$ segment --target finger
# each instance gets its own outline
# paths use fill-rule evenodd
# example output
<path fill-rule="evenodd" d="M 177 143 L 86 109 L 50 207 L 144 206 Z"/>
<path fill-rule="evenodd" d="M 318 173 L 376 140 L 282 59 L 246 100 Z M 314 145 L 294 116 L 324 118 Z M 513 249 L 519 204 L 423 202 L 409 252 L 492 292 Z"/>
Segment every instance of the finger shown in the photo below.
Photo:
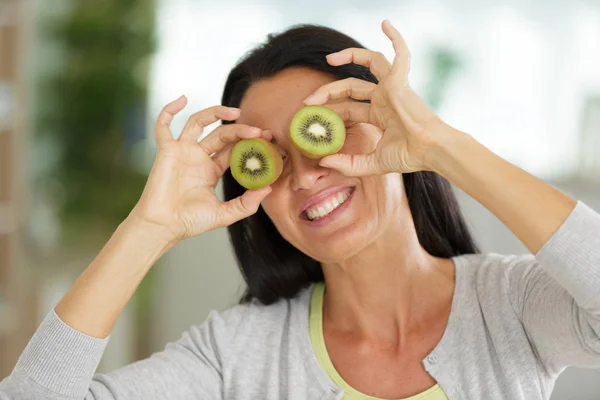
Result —
<path fill-rule="evenodd" d="M 208 108 L 194 114 L 189 118 L 178 140 L 185 141 L 196 142 L 202 134 L 205 127 L 221 119 L 226 120 L 234 120 L 240 116 L 240 110 L 236 108 L 232 108 L 224 106 L 214 106 L 209 108 Z"/>
<path fill-rule="evenodd" d="M 175 115 L 183 109 L 187 103 L 187 98 L 184 96 L 180 96 L 179 98 L 166 105 L 161 111 L 159 115 L 155 124 L 155 137 L 157 144 L 165 141 L 174 139 L 172 134 L 169 128 L 172 121 Z"/>
<path fill-rule="evenodd" d="M 385 34 L 392 42 L 394 50 L 397 55 L 401 55 L 408 54 L 409 52 L 407 45 L 399 31 L 396 29 L 390 21 L 386 19 L 382 24 L 382 29 Z"/>
<path fill-rule="evenodd" d="M 391 65 L 382 53 L 360 48 L 348 48 L 339 52 L 330 54 L 327 56 L 327 60 L 330 65 L 337 66 L 352 63 L 368 67 L 379 81 L 383 80 L 391 70 Z"/>
<path fill-rule="evenodd" d="M 359 123 L 355 124 L 347 124 L 347 137 L 346 142 L 350 145 L 341 149 L 340 153 L 351 154 L 361 154 L 366 155 L 376 150 L 378 144 L 383 137 L 383 131 L 377 126 L 367 123 Z"/>
<path fill-rule="evenodd" d="M 258 128 L 242 124 L 228 124 L 220 126 L 199 142 L 200 147 L 209 155 L 217 152 L 223 149 L 228 145 L 243 139 L 247 139 L 261 137 L 262 130 Z"/>
<path fill-rule="evenodd" d="M 338 114 L 345 122 L 360 122 L 369 123 L 369 117 L 371 104 L 359 102 L 351 102 L 336 103 L 332 103 L 326 104 L 326 107 L 332 110 Z"/>
<path fill-rule="evenodd" d="M 382 24 L 382 29 L 385 34 L 392 42 L 395 54 L 393 69 L 398 71 L 406 77 L 408 74 L 410 67 L 410 52 L 405 41 L 399 31 L 392 25 L 390 21 L 386 19 Z"/>
<path fill-rule="evenodd" d="M 319 165 L 325 167 L 337 170 L 346 176 L 361 176 L 379 174 L 382 172 L 376 160 L 375 152 L 366 155 L 362 154 L 346 154 L 338 153 L 324 157 L 319 161 Z"/>
<path fill-rule="evenodd" d="M 234 146 L 232 143 L 223 149 L 216 153 L 211 157 L 219 169 L 219 174 L 221 177 L 230 166 L 231 153 Z"/>
<path fill-rule="evenodd" d="M 371 100 L 372 92 L 377 88 L 376 84 L 361 79 L 353 78 L 346 78 L 348 79 L 339 80 L 322 86 L 305 100 L 303 101 L 307 105 L 318 105 L 323 104 L 330 100 L 342 98 L 351 98 L 357 100 Z"/>
<path fill-rule="evenodd" d="M 261 137 L 268 141 L 272 141 L 273 139 L 273 133 L 271 130 L 265 129 L 267 130 L 262 130 Z"/>
<path fill-rule="evenodd" d="M 236 222 L 253 214 L 257 211 L 260 204 L 272 190 L 270 186 L 269 186 L 256 190 L 248 190 L 243 195 L 222 204 L 221 212 L 219 220 L 219 226 L 224 227 Z"/>

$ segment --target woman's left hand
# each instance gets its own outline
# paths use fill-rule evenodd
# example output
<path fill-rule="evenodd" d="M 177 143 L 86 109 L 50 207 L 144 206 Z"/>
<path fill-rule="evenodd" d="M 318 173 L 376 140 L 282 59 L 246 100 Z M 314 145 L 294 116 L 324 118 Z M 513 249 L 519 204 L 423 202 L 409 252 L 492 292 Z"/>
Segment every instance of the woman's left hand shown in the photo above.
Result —
<path fill-rule="evenodd" d="M 305 105 L 324 105 L 333 99 L 348 98 L 356 100 L 370 100 L 370 103 L 357 102 L 331 103 L 325 105 L 339 113 L 345 121 L 373 124 L 383 132 L 382 137 L 374 151 L 369 154 L 335 154 L 320 159 L 320 165 L 336 169 L 345 174 L 353 176 L 397 172 L 406 173 L 435 168 L 430 161 L 435 150 L 443 141 L 456 132 L 437 117 L 411 88 L 408 82 L 408 75 L 410 64 L 410 54 L 402 37 L 389 21 L 385 20 L 382 24 L 383 31 L 392 42 L 395 52 L 394 64 L 390 64 L 382 53 L 359 48 L 349 48 L 327 56 L 327 60 L 330 65 L 337 66 L 353 63 L 369 67 L 379 82 L 378 84 L 354 78 L 339 80 L 322 86 L 305 100 Z"/>

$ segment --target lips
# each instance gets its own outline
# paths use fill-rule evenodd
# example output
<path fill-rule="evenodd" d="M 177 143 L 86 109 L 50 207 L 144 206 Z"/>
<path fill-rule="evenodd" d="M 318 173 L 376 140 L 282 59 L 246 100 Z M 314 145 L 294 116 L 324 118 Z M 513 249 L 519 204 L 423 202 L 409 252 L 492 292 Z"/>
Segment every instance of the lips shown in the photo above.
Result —
<path fill-rule="evenodd" d="M 326 216 L 343 204 L 350 196 L 354 190 L 354 186 L 337 186 L 322 191 L 308 199 L 301 208 L 300 214 L 302 218 L 310 220 L 316 220 Z"/>

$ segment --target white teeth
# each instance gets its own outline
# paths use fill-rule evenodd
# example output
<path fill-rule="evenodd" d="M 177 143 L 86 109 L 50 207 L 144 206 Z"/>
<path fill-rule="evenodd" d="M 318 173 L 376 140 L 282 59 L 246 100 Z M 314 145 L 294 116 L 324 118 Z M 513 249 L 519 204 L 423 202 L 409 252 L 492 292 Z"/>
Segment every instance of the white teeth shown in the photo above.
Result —
<path fill-rule="evenodd" d="M 311 220 L 319 219 L 324 217 L 330 213 L 346 201 L 350 195 L 349 193 L 343 193 L 339 192 L 335 197 L 328 199 L 328 201 L 315 208 L 313 208 L 306 210 L 306 216 Z"/>

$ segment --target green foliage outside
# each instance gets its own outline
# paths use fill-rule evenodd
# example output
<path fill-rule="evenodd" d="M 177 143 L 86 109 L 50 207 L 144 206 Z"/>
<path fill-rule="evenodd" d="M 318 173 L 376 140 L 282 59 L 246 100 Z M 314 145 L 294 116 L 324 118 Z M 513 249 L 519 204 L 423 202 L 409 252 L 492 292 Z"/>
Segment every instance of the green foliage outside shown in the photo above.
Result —
<path fill-rule="evenodd" d="M 146 133 L 145 118 L 149 61 L 154 49 L 155 0 L 75 0 L 70 3 L 71 10 L 42 29 L 52 43 L 57 43 L 61 54 L 60 69 L 44 79 L 40 91 L 40 113 L 35 126 L 36 138 L 59 150 L 55 162 L 40 175 L 35 187 L 44 198 L 52 199 L 58 213 L 63 234 L 61 252 L 69 255 L 73 249 L 90 247 L 97 251 L 118 225 L 126 217 L 141 195 L 148 173 L 141 172 L 134 159 L 136 144 L 143 143 Z M 133 298 L 138 333 L 135 342 L 137 346 L 136 357 L 141 358 L 148 354 L 148 336 L 142 334 L 149 323 L 155 276 L 150 272 Z"/>
<path fill-rule="evenodd" d="M 62 47 L 64 67 L 47 80 L 42 89 L 43 113 L 39 119 L 36 131 L 59 148 L 58 162 L 43 175 L 42 189 L 50 191 L 51 198 L 60 200 L 57 206 L 69 243 L 78 238 L 83 231 L 90 229 L 112 229 L 125 218 L 139 197 L 147 175 L 139 172 L 132 161 L 132 149 L 135 142 L 144 139 L 144 112 L 146 104 L 148 63 L 154 47 L 154 0 L 82 0 L 73 2 L 71 12 L 48 27 L 47 32 Z M 44 182 L 52 183 L 45 187 Z"/>
<path fill-rule="evenodd" d="M 441 105 L 442 105 L 447 87 L 456 73 L 458 72 L 462 64 L 459 54 L 448 48 L 437 46 L 429 50 L 429 58 L 432 69 L 432 73 L 430 77 L 424 97 L 425 102 L 434 110 L 438 110 Z"/>

